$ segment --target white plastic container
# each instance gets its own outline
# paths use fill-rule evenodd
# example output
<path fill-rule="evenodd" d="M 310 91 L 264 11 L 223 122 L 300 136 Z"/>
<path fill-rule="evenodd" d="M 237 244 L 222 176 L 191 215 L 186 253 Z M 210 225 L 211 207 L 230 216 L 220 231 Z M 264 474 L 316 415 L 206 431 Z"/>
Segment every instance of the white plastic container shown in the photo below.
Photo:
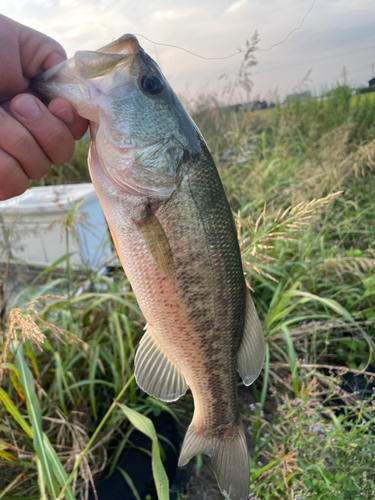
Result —
<path fill-rule="evenodd" d="M 73 219 L 75 226 L 75 236 L 69 231 L 69 253 L 74 252 L 70 259 L 70 265 L 77 267 L 83 266 L 92 269 L 98 269 L 111 253 L 111 249 L 107 224 L 92 183 L 85 183 L 31 188 L 21 195 L 10 200 L 0 201 L 0 255 L 6 253 L 6 247 L 10 248 L 12 258 L 20 259 L 26 264 L 50 265 L 66 255 L 67 248 L 66 235 L 64 224 L 72 214 L 72 210 L 76 207 L 76 211 Z M 62 260 L 58 267 L 66 266 L 66 261 Z M 78 208 L 75 204 L 81 201 Z"/>

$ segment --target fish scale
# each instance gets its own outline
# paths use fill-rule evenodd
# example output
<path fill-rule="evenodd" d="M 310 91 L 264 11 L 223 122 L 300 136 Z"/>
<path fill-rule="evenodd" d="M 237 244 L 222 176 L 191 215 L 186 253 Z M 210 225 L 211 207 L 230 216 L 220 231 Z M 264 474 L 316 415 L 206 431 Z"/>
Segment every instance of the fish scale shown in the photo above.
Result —
<path fill-rule="evenodd" d="M 229 416 L 236 415 L 235 420 L 239 420 L 237 405 L 237 392 L 235 386 L 237 379 L 236 354 L 242 338 L 244 324 L 245 286 L 234 226 L 226 198 L 215 167 L 203 145 L 203 157 L 193 165 L 187 176 L 187 191 L 181 191 L 181 198 L 185 198 L 184 204 L 194 208 L 198 215 L 191 218 L 201 220 L 200 232 L 195 221 L 192 228 L 198 240 L 192 250 L 198 254 L 198 260 L 202 260 L 204 254 L 210 271 L 205 276 L 205 283 L 200 283 L 199 287 L 206 290 L 207 296 L 211 296 L 210 312 L 213 324 L 208 329 L 202 317 L 194 318 L 194 333 L 199 336 L 201 344 L 201 353 L 203 364 L 207 366 L 208 382 L 215 403 L 210 407 L 200 409 L 199 413 L 206 415 L 206 429 L 217 429 L 221 426 L 225 427 L 230 423 Z M 187 301 L 186 307 L 194 317 L 195 307 Z M 189 267 L 190 256 L 188 256 L 184 266 Z M 199 265 L 198 274 L 202 274 L 202 265 Z M 216 352 L 212 352 L 213 344 L 217 345 Z M 189 289 L 194 292 L 194 285 Z M 229 377 L 229 384 L 224 380 Z M 191 241 L 190 234 L 186 237 Z"/>
<path fill-rule="evenodd" d="M 150 395 L 167 402 L 176 400 L 190 388 L 195 404 L 193 419 L 187 431 L 180 454 L 179 465 L 185 464 L 196 454 L 205 453 L 212 457 L 215 474 L 222 493 L 229 500 L 245 500 L 249 493 L 249 471 L 246 441 L 238 406 L 237 388 L 238 370 L 245 384 L 250 385 L 259 375 L 264 359 L 264 340 L 259 321 L 244 279 L 235 225 L 217 170 L 203 138 L 155 62 L 142 49 L 133 35 L 127 35 L 95 52 L 77 52 L 73 58 L 39 76 L 33 87 L 46 97 L 66 97 L 81 115 L 90 120 L 91 140 L 89 158 L 90 173 L 123 266 L 147 322 L 146 331 L 137 350 L 135 360 L 135 377 L 139 386 Z"/>

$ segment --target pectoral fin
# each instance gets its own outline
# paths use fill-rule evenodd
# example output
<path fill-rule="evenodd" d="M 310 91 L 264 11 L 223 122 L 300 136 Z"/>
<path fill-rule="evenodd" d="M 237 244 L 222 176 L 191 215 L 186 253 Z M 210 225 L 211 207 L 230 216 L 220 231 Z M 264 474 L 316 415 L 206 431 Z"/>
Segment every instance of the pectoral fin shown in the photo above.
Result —
<path fill-rule="evenodd" d="M 163 275 L 169 278 L 175 274 L 175 268 L 173 260 L 172 253 L 166 234 L 157 217 L 153 213 L 149 207 L 146 207 L 145 213 L 141 218 L 134 220 L 134 221 L 146 244 L 150 252 L 155 263 Z"/>
<path fill-rule="evenodd" d="M 238 370 L 243 382 L 247 386 L 254 382 L 259 375 L 264 362 L 265 348 L 264 337 L 258 316 L 253 303 L 249 290 L 247 290 L 246 305 L 246 311 L 244 333 L 241 345 L 237 355 L 238 366 Z"/>
<path fill-rule="evenodd" d="M 150 395 L 163 401 L 169 402 L 176 400 L 185 393 L 188 387 L 184 376 L 175 364 L 168 357 L 153 334 L 149 326 L 147 324 L 145 333 L 138 348 L 135 358 L 135 378 L 138 385 L 146 392 Z"/>

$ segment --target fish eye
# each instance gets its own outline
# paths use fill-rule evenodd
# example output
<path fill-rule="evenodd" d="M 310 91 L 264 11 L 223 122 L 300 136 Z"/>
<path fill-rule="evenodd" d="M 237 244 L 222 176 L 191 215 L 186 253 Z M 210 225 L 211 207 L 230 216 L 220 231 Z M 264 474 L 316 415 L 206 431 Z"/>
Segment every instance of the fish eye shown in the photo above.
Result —
<path fill-rule="evenodd" d="M 142 89 L 146 92 L 153 95 L 161 93 L 164 88 L 164 84 L 163 83 L 159 77 L 155 75 L 144 75 L 140 82 L 141 84 Z"/>

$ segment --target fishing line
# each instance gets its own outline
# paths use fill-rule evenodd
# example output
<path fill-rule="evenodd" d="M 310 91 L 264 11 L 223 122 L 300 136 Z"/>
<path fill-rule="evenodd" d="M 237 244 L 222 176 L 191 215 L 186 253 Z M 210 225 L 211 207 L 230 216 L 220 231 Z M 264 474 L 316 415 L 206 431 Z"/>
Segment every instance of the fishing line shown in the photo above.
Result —
<path fill-rule="evenodd" d="M 337 58 L 356 53 L 360 52 L 364 52 L 368 50 L 375 50 L 375 45 L 371 45 L 350 51 L 342 52 L 329 56 L 305 60 L 301 63 L 286 64 L 282 65 L 269 67 L 265 67 L 262 71 L 252 73 L 252 75 L 262 74 L 279 70 L 283 69 L 287 69 L 295 67 L 301 67 L 311 63 L 319 62 Z M 372 67 L 369 64 L 365 67 Z M 359 69 L 354 72 L 360 71 Z M 353 72 L 350 73 L 353 74 Z"/>
<path fill-rule="evenodd" d="M 196 57 L 206 60 L 223 60 L 231 58 L 238 55 L 238 54 L 245 53 L 249 50 L 241 50 L 228 56 L 220 57 L 206 57 L 195 53 L 189 50 L 182 47 L 170 44 L 163 43 L 159 43 L 152 40 L 141 34 L 134 33 L 135 35 L 143 38 L 152 43 L 156 45 L 170 47 L 179 49 L 188 53 Z M 274 44 L 267 49 L 257 48 L 259 49 L 254 49 L 254 52 L 259 51 L 267 52 L 273 49 L 273 48 L 286 42 L 293 33 L 301 29 L 307 17 L 312 10 L 315 4 L 315 0 L 313 0 L 311 6 L 304 16 L 301 22 L 300 26 L 294 29 L 281 41 Z"/>
<path fill-rule="evenodd" d="M 313 1 L 310 8 L 306 13 L 301 22 L 300 26 L 294 29 L 287 35 L 285 39 L 281 41 L 276 43 L 269 48 L 267 49 L 255 49 L 255 51 L 260 51 L 267 52 L 274 48 L 274 47 L 284 43 L 285 42 L 286 42 L 291 35 L 292 34 L 302 28 L 303 25 L 305 20 L 310 12 L 311 12 L 314 6 L 315 2 L 315 0 L 313 0 Z"/>

